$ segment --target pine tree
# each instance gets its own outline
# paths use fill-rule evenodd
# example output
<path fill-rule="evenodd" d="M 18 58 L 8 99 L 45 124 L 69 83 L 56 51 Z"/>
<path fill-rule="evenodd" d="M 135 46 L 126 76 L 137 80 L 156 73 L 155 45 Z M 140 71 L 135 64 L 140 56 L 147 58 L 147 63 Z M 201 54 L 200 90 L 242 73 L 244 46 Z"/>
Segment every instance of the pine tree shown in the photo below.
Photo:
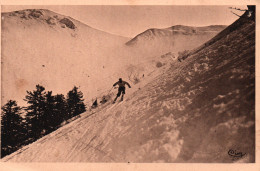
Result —
<path fill-rule="evenodd" d="M 45 109 L 43 117 L 44 123 L 43 127 L 44 129 L 44 133 L 47 134 L 55 130 L 56 126 L 57 126 L 56 123 L 55 117 L 56 113 L 55 108 L 55 98 L 56 97 L 52 96 L 52 91 L 48 91 L 45 96 Z"/>
<path fill-rule="evenodd" d="M 83 101 L 84 101 L 83 97 L 83 93 L 80 91 L 78 91 L 78 87 L 74 86 L 74 88 L 70 91 L 69 91 L 67 95 L 67 99 L 68 113 L 69 117 L 73 117 L 78 115 L 86 111 L 85 105 Z"/>
<path fill-rule="evenodd" d="M 68 119 L 68 112 L 67 107 L 66 100 L 63 94 L 59 94 L 55 96 L 54 95 L 55 104 L 54 111 L 55 115 L 54 118 L 55 116 L 56 128 L 58 128 L 63 121 Z"/>
<path fill-rule="evenodd" d="M 46 125 L 46 121 L 44 117 L 46 109 L 45 98 L 46 94 L 44 86 L 36 85 L 36 90 L 32 91 L 34 92 L 28 91 L 27 90 L 27 94 L 24 100 L 30 105 L 24 109 L 27 111 L 26 118 L 28 125 L 28 133 L 31 139 L 31 141 L 33 141 L 41 137 L 44 130 L 44 128 Z"/>
<path fill-rule="evenodd" d="M 10 100 L 2 107 L 1 122 L 1 157 L 3 157 L 15 151 L 22 145 L 24 140 L 25 140 L 25 130 L 23 126 L 23 119 L 21 116 L 21 107 L 18 106 L 16 101 Z"/>

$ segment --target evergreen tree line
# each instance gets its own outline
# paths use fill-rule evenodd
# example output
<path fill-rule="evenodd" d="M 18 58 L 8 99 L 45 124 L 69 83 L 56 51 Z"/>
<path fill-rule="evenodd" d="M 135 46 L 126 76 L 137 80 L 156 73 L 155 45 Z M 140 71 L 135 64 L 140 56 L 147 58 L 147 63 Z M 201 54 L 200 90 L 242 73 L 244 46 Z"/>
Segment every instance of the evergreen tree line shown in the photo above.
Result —
<path fill-rule="evenodd" d="M 32 91 L 27 91 L 27 94 L 24 100 L 29 104 L 25 107 L 18 106 L 16 101 L 10 100 L 2 107 L 1 120 L 1 157 L 8 155 L 15 151 L 19 149 L 23 146 L 29 144 L 59 128 L 61 123 L 86 111 L 85 105 L 83 101 L 83 94 L 75 85 L 72 90 L 68 92 L 66 97 L 62 94 L 53 95 L 51 91 L 45 91 L 44 87 L 40 85 L 36 85 L 36 90 Z"/>

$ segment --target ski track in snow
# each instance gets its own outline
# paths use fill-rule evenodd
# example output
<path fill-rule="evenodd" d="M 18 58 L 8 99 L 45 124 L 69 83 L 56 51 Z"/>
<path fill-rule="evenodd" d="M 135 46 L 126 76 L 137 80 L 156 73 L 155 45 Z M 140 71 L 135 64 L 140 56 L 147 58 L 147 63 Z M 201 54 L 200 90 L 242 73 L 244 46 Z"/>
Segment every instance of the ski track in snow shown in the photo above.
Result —
<path fill-rule="evenodd" d="M 171 63 L 170 67 L 166 66 L 157 70 L 148 78 L 137 84 L 131 89 L 126 90 L 125 100 L 121 103 L 101 106 L 91 111 L 81 114 L 80 118 L 75 120 L 23 149 L 4 158 L 3 161 L 64 162 L 210 162 L 254 162 L 254 113 L 254 73 L 254 29 L 255 25 L 251 22 L 242 22 L 237 29 L 196 53 L 180 63 L 176 62 Z M 247 154 L 243 159 L 235 160 L 226 154 L 229 149 L 239 150 Z"/>

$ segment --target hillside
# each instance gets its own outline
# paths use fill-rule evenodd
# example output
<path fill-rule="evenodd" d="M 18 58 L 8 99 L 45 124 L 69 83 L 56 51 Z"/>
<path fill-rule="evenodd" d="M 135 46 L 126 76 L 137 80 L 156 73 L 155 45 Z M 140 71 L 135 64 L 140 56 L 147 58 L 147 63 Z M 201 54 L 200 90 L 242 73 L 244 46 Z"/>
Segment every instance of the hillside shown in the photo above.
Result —
<path fill-rule="evenodd" d="M 141 88 L 129 91 L 124 102 L 113 105 L 108 103 L 91 112 L 83 113 L 80 118 L 16 152 L 4 158 L 3 161 L 20 162 L 182 162 L 212 162 L 216 163 L 221 162 L 227 163 L 236 162 L 255 162 L 255 156 L 255 37 L 255 22 L 245 14 L 223 32 L 215 37 L 219 37 L 181 62 L 172 62 L 170 67 L 161 67 L 151 80 L 147 79 Z M 235 158 L 231 156 L 235 153 L 243 153 L 243 158 Z"/>
<path fill-rule="evenodd" d="M 141 41 L 146 34 L 142 34 L 129 41 L 129 38 L 110 34 L 93 28 L 70 17 L 58 14 L 49 10 L 41 9 L 29 9 L 26 10 L 2 13 L 2 90 L 2 105 L 9 99 L 17 100 L 19 105 L 25 105 L 23 100 L 27 90 L 33 90 L 36 84 L 41 84 L 47 89 L 57 93 L 66 94 L 74 85 L 79 86 L 85 97 L 87 105 L 91 105 L 92 99 L 99 98 L 106 92 L 119 77 L 126 79 L 133 84 L 138 80 L 142 79 L 142 75 L 147 75 L 153 72 L 157 69 L 156 65 L 159 63 L 165 64 L 167 60 L 160 58 L 162 55 L 172 53 L 172 59 L 176 60 L 176 55 L 179 51 L 196 47 L 197 43 L 201 43 L 211 38 L 224 27 L 222 26 L 213 26 L 197 28 L 182 26 L 176 26 L 159 31 L 156 31 L 156 37 L 161 37 L 159 42 L 153 44 L 147 43 L 146 39 Z M 168 36 L 161 36 L 161 32 L 169 33 L 175 33 Z M 134 44 L 134 46 L 128 46 L 124 44 Z M 174 41 L 174 49 L 171 41 Z M 185 42 L 184 44 L 179 42 Z"/>
<path fill-rule="evenodd" d="M 202 27 L 195 27 L 178 25 L 163 29 L 149 29 L 139 34 L 125 44 L 133 49 L 138 49 L 142 54 L 148 55 L 147 52 L 156 56 L 171 51 L 177 53 L 180 51 L 192 49 L 200 45 L 209 40 L 226 27 L 221 25 L 214 25 Z"/>
<path fill-rule="evenodd" d="M 101 84 L 110 85 L 102 82 L 108 82 L 107 77 L 111 77 L 110 84 L 118 79 L 118 75 L 114 76 L 127 62 L 128 57 L 126 52 L 123 51 L 123 44 L 129 39 L 123 37 L 110 34 L 93 28 L 69 17 L 58 14 L 48 10 L 41 9 L 37 10 L 30 9 L 26 10 L 11 12 L 2 14 L 2 83 L 3 89 L 2 94 L 3 102 L 10 99 L 21 101 L 24 97 L 27 90 L 33 90 L 36 84 L 41 84 L 47 88 L 52 90 L 57 93 L 67 93 L 76 83 L 76 86 L 81 86 L 81 90 L 90 98 L 96 94 L 98 88 L 102 88 Z"/>

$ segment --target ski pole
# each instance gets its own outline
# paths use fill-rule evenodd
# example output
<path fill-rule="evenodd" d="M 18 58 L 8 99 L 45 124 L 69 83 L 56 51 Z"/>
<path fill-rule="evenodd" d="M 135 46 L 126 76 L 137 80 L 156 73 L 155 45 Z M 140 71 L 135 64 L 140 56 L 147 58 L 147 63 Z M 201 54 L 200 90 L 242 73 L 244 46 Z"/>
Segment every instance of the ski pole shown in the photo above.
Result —
<path fill-rule="evenodd" d="M 113 87 L 108 91 L 110 92 L 113 88 L 115 86 L 111 86 Z"/>

